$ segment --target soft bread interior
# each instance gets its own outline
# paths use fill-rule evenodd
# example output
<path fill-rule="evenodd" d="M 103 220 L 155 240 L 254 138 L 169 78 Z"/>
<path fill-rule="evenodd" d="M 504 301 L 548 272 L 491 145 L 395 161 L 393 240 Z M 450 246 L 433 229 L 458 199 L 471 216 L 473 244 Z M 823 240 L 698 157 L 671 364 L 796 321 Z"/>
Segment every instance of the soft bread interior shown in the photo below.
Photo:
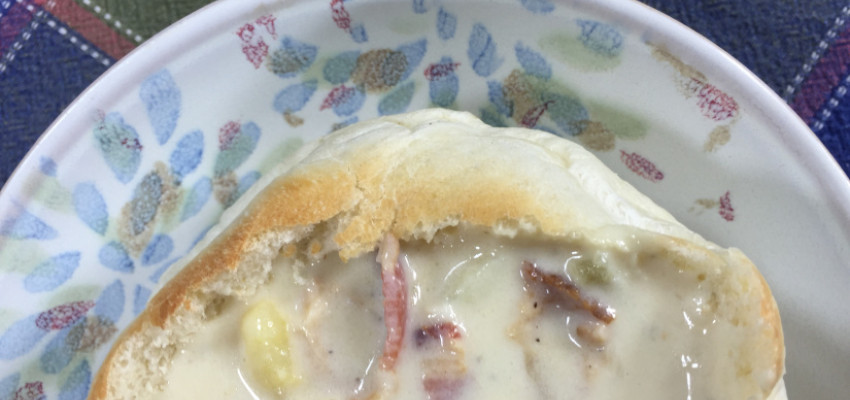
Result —
<path fill-rule="evenodd" d="M 608 170 L 591 154 L 572 143 L 541 132 L 518 129 L 492 129 L 468 114 L 439 110 L 427 110 L 400 116 L 388 117 L 346 128 L 306 148 L 291 162 L 269 175 L 222 217 L 222 221 L 176 269 L 175 275 L 151 301 L 146 311 L 122 334 L 97 376 L 91 398 L 136 398 L 161 389 L 173 358 L 217 312 L 217 305 L 229 298 L 250 298 L 267 279 L 277 255 L 292 251 L 307 257 L 331 251 L 345 261 L 373 251 L 387 233 L 406 241 L 431 240 L 441 231 L 461 224 L 485 228 L 498 236 L 535 235 L 552 238 L 582 237 L 605 246 L 617 245 L 608 232 L 624 227 L 663 239 L 657 252 L 683 265 L 708 263 L 726 278 L 715 289 L 729 299 L 728 320 L 748 326 L 752 341 L 737 349 L 764 396 L 781 397 L 784 350 L 778 312 L 766 284 L 748 259 L 737 250 L 724 250 L 685 228 L 664 211 Z"/>

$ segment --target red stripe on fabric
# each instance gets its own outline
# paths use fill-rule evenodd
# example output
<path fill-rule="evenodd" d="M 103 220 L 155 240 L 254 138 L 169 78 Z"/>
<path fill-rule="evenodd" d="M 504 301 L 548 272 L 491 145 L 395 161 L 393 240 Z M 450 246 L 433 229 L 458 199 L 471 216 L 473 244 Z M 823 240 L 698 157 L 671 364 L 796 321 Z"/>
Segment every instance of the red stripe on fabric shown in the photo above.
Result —
<path fill-rule="evenodd" d="M 819 60 L 803 83 L 798 93 L 794 98 L 791 106 L 807 124 L 813 122 L 815 115 L 829 98 L 833 90 L 847 74 L 847 67 L 850 63 L 850 25 L 834 41 L 825 55 Z"/>
<path fill-rule="evenodd" d="M 33 18 L 33 13 L 27 10 L 25 4 L 15 2 L 0 19 L 0 55 L 12 45 L 21 32 Z"/>
<path fill-rule="evenodd" d="M 46 2 L 46 8 L 50 13 L 114 59 L 119 59 L 135 48 L 135 44 L 119 34 L 110 26 L 85 9 L 81 7 L 73 0 L 51 0 Z"/>

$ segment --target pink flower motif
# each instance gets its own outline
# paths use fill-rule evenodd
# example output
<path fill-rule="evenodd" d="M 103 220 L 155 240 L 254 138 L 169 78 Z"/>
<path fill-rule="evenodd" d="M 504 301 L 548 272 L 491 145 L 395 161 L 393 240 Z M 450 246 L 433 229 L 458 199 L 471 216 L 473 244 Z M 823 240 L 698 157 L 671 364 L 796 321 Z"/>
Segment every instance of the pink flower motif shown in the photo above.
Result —
<path fill-rule="evenodd" d="M 257 29 L 255 25 L 251 23 L 247 23 L 237 29 L 236 34 L 242 42 L 241 50 L 249 62 L 254 65 L 255 69 L 258 69 L 268 55 L 269 47 L 263 37 L 264 35 L 268 35 L 273 39 L 277 39 L 276 29 L 274 24 L 276 20 L 275 16 L 269 15 L 259 17 L 255 21 L 256 25 L 264 28 L 264 32 Z"/>
<path fill-rule="evenodd" d="M 703 115 L 715 121 L 721 121 L 735 117 L 738 113 L 738 104 L 733 98 L 712 84 L 693 78 L 692 77 L 691 83 L 688 87 L 698 99 L 698 105 Z"/>
<path fill-rule="evenodd" d="M 345 102 L 355 94 L 357 88 L 351 87 L 347 87 L 341 84 L 340 86 L 333 88 L 326 97 L 320 107 L 320 110 L 324 110 Z"/>
<path fill-rule="evenodd" d="M 429 65 L 424 71 L 424 75 L 428 81 L 432 81 L 449 75 L 460 66 L 460 63 L 457 62 L 453 63 L 437 63 Z"/>
<path fill-rule="evenodd" d="M 39 314 L 35 322 L 36 326 L 43 330 L 60 330 L 72 324 L 82 318 L 95 304 L 93 301 L 78 301 L 54 307 Z"/>
<path fill-rule="evenodd" d="M 43 399 L 45 398 L 43 389 L 43 385 L 41 381 L 34 382 L 28 382 L 22 387 L 17 390 L 13 398 L 15 400 L 32 400 Z"/>
<path fill-rule="evenodd" d="M 243 42 L 250 42 L 254 36 L 255 30 L 255 26 L 249 23 L 244 25 L 237 30 L 237 34 Z"/>
<path fill-rule="evenodd" d="M 664 177 L 663 172 L 657 169 L 655 165 L 650 161 L 642 156 L 634 152 L 630 153 L 621 150 L 621 161 L 632 171 L 644 178 L 654 182 L 661 181 Z"/>
<path fill-rule="evenodd" d="M 351 20 L 350 15 L 345 8 L 342 0 L 331 0 L 330 5 L 333 20 L 337 26 L 341 29 L 348 31 L 351 27 Z"/>
<path fill-rule="evenodd" d="M 720 197 L 719 202 L 720 202 L 719 213 L 726 221 L 733 221 L 735 217 L 734 214 L 734 209 L 732 206 L 730 198 L 730 193 L 728 190 L 724 195 Z"/>
<path fill-rule="evenodd" d="M 520 122 L 520 125 L 525 127 L 532 128 L 537 125 L 538 121 L 542 116 L 548 109 L 548 108 L 554 101 L 550 100 L 529 109 L 523 116 Z"/>
<path fill-rule="evenodd" d="M 241 128 L 241 123 L 234 121 L 230 121 L 220 128 L 219 141 L 219 146 L 220 150 L 224 150 L 228 149 L 239 132 Z"/>
<path fill-rule="evenodd" d="M 131 140 L 124 138 L 121 140 L 121 144 L 128 149 L 133 150 L 142 150 L 143 148 L 138 139 L 139 138 L 135 138 Z"/>
<path fill-rule="evenodd" d="M 270 34 L 273 38 L 277 38 L 275 23 L 276 19 L 273 15 L 265 15 L 260 17 L 255 21 L 257 25 L 263 26 L 266 30 L 266 32 Z"/>
<path fill-rule="evenodd" d="M 244 44 L 242 47 L 242 51 L 245 55 L 249 62 L 250 62 L 258 69 L 268 54 L 268 46 L 261 37 L 256 44 Z"/>

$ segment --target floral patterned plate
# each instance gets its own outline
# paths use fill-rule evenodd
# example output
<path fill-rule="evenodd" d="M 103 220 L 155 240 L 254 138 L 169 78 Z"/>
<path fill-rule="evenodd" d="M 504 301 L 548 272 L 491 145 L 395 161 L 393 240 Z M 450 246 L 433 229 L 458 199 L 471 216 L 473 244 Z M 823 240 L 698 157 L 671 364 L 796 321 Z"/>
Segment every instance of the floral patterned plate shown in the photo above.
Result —
<path fill-rule="evenodd" d="M 342 126 L 382 115 L 435 106 L 472 111 L 490 124 L 532 126 L 582 143 L 620 174 L 697 231 L 720 244 L 739 246 L 757 262 L 773 289 L 782 311 L 788 347 L 788 390 L 792 398 L 838 398 L 850 391 L 845 373 L 850 370 L 850 320 L 840 313 L 850 286 L 850 184 L 814 136 L 773 93 L 736 62 L 691 31 L 639 3 L 626 0 L 375 1 L 371 0 L 292 1 L 222 0 L 174 25 L 121 61 L 85 92 L 48 130 L 5 187 L 0 198 L 0 399 L 83 398 L 115 335 L 135 317 L 158 286 L 162 273 L 196 243 L 227 207 L 274 165 L 306 143 Z"/>

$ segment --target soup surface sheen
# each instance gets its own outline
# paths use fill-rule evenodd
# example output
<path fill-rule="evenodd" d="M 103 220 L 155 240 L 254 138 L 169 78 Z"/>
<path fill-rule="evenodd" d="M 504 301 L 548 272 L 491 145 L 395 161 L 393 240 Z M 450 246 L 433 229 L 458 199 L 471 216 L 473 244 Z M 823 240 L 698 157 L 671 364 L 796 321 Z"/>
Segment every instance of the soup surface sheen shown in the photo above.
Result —
<path fill-rule="evenodd" d="M 727 351 L 736 347 L 735 326 L 716 316 L 716 299 L 709 285 L 713 272 L 677 267 L 670 259 L 642 250 L 651 236 L 634 234 L 626 229 L 612 231 L 607 245 L 594 245 L 580 238 L 558 241 L 525 236 L 508 238 L 469 228 L 441 231 L 430 243 L 419 241 L 401 242 L 395 269 L 377 262 L 375 252 L 344 262 L 333 252 L 301 260 L 283 250 L 274 262 L 270 281 L 247 301 L 226 300 L 204 328 L 172 362 L 164 399 L 207 398 L 253 399 L 260 398 L 322 399 L 328 398 L 469 399 L 571 399 L 743 399 L 760 396 L 756 385 L 741 384 L 735 375 L 741 372 Z"/>

